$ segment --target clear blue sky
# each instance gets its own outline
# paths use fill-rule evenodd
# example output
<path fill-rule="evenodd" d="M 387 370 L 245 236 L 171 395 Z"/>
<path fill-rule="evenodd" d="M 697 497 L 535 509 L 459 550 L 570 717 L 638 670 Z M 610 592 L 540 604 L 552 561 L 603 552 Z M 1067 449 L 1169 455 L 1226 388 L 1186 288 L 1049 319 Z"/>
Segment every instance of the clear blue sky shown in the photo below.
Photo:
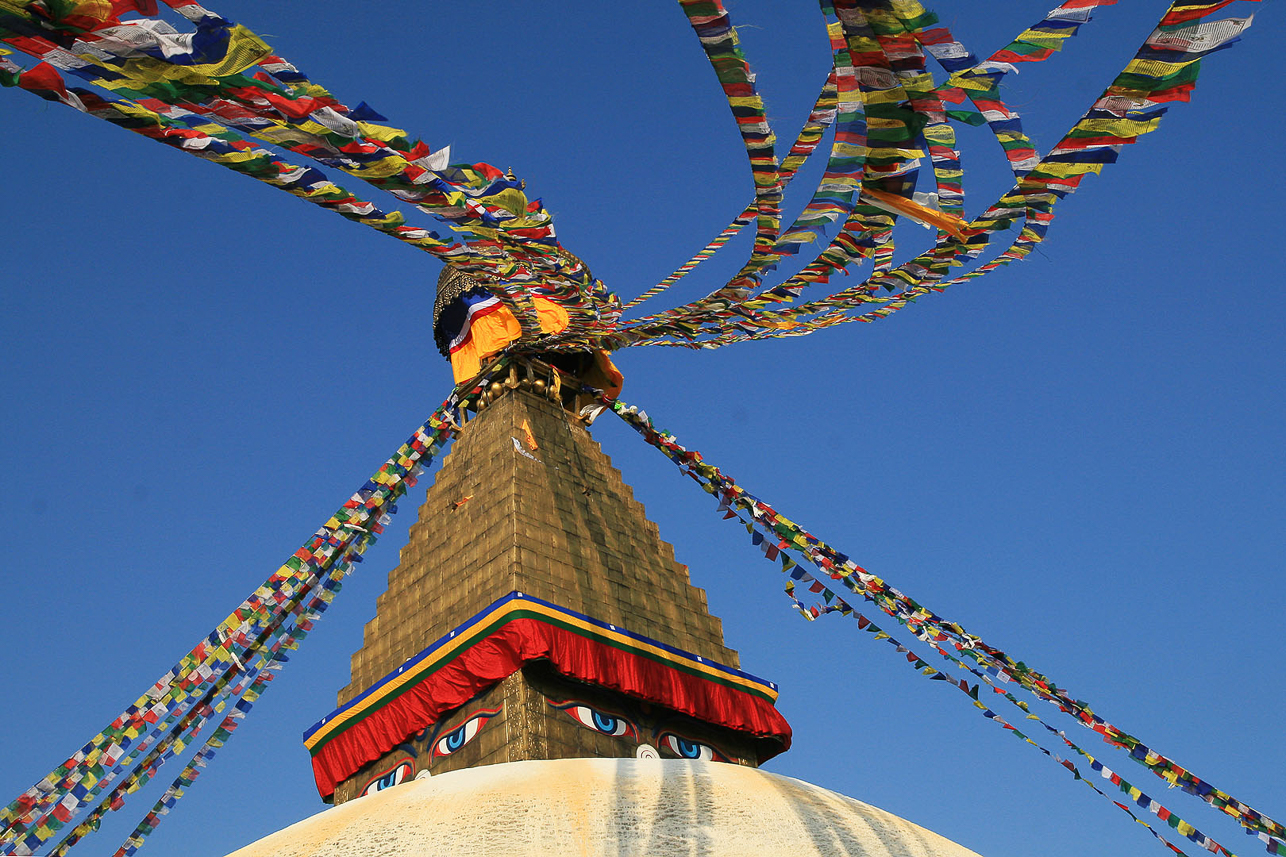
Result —
<path fill-rule="evenodd" d="M 1207 60 L 1194 99 L 1061 206 L 1048 242 L 1024 264 L 927 299 L 884 322 L 711 352 L 640 348 L 618 354 L 629 400 L 792 518 L 926 605 L 1044 672 L 1118 725 L 1279 820 L 1286 814 L 1282 735 L 1286 419 L 1280 374 L 1286 302 L 1282 292 L 1278 144 L 1285 131 L 1274 61 L 1286 32 L 1279 7 L 1238 2 L 1226 14 L 1258 16 L 1242 43 Z M 5 802 L 81 746 L 288 556 L 447 395 L 451 374 L 432 346 L 430 313 L 438 264 L 426 256 L 264 186 L 18 91 L 0 91 L 3 402 L 4 597 L 0 601 L 0 795 Z M 452 144 L 455 158 L 513 168 L 556 216 L 560 238 L 612 288 L 630 298 L 666 275 L 740 210 L 751 194 L 744 154 L 712 74 L 676 3 L 381 3 L 257 4 L 219 3 L 351 105 L 363 99 L 434 146 Z M 810 625 L 789 610 L 779 574 L 686 478 L 610 416 L 593 430 L 710 599 L 746 669 L 782 684 L 780 707 L 797 730 L 795 748 L 768 766 L 894 811 L 991 857 L 1164 854 L 1159 845 L 1108 803 L 836 615 Z M 410 503 L 250 718 L 146 847 L 151 857 L 219 855 L 320 809 L 299 733 L 331 708 L 418 502 Z M 1136 1 L 1105 9 L 1060 55 L 1013 78 L 1012 98 L 1042 150 L 1052 145 L 1145 37 L 1165 3 Z M 780 136 L 793 135 L 826 73 L 828 55 L 816 8 L 803 0 L 740 0 L 731 8 Z M 1065 719 L 1069 734 L 1188 820 L 1244 856 L 1263 847 L 1195 799 L 1173 791 Z M 935 7 L 977 53 L 991 53 L 1053 2 L 961 3 Z M 973 214 L 1001 190 L 1004 163 L 984 129 L 965 129 L 966 201 Z M 109 855 L 164 785 L 158 783 L 80 850 Z M 676 294 L 700 295 L 746 251 L 743 246 Z"/>

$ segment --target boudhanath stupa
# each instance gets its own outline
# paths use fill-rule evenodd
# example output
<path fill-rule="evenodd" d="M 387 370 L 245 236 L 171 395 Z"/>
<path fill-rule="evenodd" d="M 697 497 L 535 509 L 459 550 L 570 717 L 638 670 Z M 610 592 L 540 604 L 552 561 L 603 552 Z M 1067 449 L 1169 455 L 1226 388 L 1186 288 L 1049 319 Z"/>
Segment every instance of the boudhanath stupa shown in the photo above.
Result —
<path fill-rule="evenodd" d="M 235 852 L 236 857 L 508 854 L 897 855 L 901 857 L 966 857 L 973 852 L 887 812 L 808 783 L 763 771 L 759 765 L 790 747 L 791 729 L 774 707 L 777 685 L 743 670 L 705 599 L 588 430 L 593 411 L 580 398 L 585 373 L 598 371 L 592 359 L 558 355 L 509 363 L 501 374 L 480 384 L 461 430 L 430 489 L 351 665 L 351 683 L 338 693 L 338 707 L 304 733 L 320 795 L 335 806 Z M 450 269 L 438 286 L 453 295 Z M 436 324 L 451 303 L 439 300 Z"/>

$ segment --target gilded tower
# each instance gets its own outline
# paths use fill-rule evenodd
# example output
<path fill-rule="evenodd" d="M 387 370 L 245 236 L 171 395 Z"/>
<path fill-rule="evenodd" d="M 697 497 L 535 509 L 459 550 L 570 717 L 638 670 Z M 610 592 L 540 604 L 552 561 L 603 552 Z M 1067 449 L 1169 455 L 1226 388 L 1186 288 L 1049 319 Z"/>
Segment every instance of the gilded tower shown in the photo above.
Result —
<path fill-rule="evenodd" d="M 978 857 L 972 852 L 902 819 L 833 792 L 759 769 L 760 763 L 790 747 L 790 728 L 775 707 L 777 686 L 740 669 L 737 653 L 724 644 L 721 624 L 588 430 L 604 393 L 614 396 L 622 380 L 604 353 L 570 352 L 516 358 L 497 353 L 519 336 L 514 318 L 483 286 L 448 272 L 440 283 L 434 333 L 462 386 L 457 433 L 351 663 L 351 682 L 337 694 L 339 707 L 304 733 L 319 792 L 333 807 L 251 844 L 231 857 L 338 857 L 441 854 L 534 857 L 568 853 L 605 856 L 700 853 L 708 857 L 882 855 L 909 857 Z M 556 332 L 559 320 L 548 313 L 541 323 Z"/>
<path fill-rule="evenodd" d="M 562 355 L 507 363 L 488 374 L 485 351 L 462 427 L 428 494 L 351 663 L 351 683 L 337 694 L 339 707 L 305 734 L 321 796 L 338 803 L 418 777 L 502 762 L 580 758 L 694 758 L 753 766 L 789 747 L 790 728 L 774 708 L 777 686 L 740 670 L 737 653 L 724 644 L 721 622 L 709 612 L 704 591 L 696 587 L 586 427 L 584 381 L 606 378 L 590 355 Z M 465 291 L 449 280 L 440 285 L 438 316 Z M 479 312 L 465 318 L 479 331 Z"/>

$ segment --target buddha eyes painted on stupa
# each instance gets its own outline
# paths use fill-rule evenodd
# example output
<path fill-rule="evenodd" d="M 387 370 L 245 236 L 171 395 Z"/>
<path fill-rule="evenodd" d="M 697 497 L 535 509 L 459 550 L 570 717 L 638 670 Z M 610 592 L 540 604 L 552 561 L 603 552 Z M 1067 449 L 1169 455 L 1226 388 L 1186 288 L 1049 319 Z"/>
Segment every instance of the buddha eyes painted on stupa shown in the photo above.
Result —
<path fill-rule="evenodd" d="M 680 758 L 707 761 L 727 762 L 731 760 L 710 745 L 685 738 L 672 732 L 661 733 L 657 742 L 660 749 L 670 751 Z"/>
<path fill-rule="evenodd" d="M 549 704 L 555 708 L 563 711 L 581 726 L 609 736 L 629 738 L 638 742 L 639 738 L 638 729 L 631 721 L 622 716 L 605 712 L 597 708 L 575 701 L 558 702 L 550 699 Z"/>
<path fill-rule="evenodd" d="M 413 774 L 413 764 L 409 761 L 403 761 L 388 772 L 374 779 L 366 785 L 361 794 L 366 795 L 397 785 L 412 778 Z"/>
<path fill-rule="evenodd" d="M 401 784 L 414 778 L 416 772 L 415 753 L 415 747 L 403 744 L 387 766 L 367 782 L 360 792 L 361 797 L 370 794 Z"/>
<path fill-rule="evenodd" d="M 342 802 L 413 780 L 444 775 L 467 768 L 513 762 L 513 736 L 518 732 L 532 737 L 521 745 L 523 753 L 540 760 L 600 758 L 719 762 L 755 766 L 765 756 L 779 751 L 780 739 L 753 737 L 724 724 L 724 710 L 711 704 L 697 716 L 683 710 L 691 683 L 707 679 L 665 663 L 654 668 L 653 700 L 613 688 L 604 681 L 571 678 L 546 660 L 537 659 L 500 681 L 486 685 L 474 695 L 421 721 L 420 729 L 337 784 L 335 801 Z M 591 624 L 585 617 L 528 596 L 514 594 L 491 608 L 517 616 L 506 621 L 537 623 L 546 613 L 582 624 Z M 377 717 L 401 704 L 403 715 L 416 714 L 414 694 L 403 692 L 411 682 L 405 669 L 389 676 L 390 697 L 358 697 L 366 717 Z M 411 664 L 429 677 L 450 674 L 436 691 L 444 696 L 457 692 L 463 669 L 423 669 L 439 662 L 430 660 Z M 696 671 L 719 669 L 744 681 L 745 674 L 713 666 L 708 659 L 675 653 Z M 597 634 L 618 636 L 622 646 L 647 641 L 608 625 L 593 625 Z M 732 711 L 750 711 L 742 696 L 711 696 Z M 454 646 L 440 662 L 449 666 L 459 654 L 454 636 L 443 639 Z M 465 636 L 490 627 L 487 622 L 474 621 L 462 627 Z M 613 649 L 602 657 L 610 664 L 617 650 Z M 573 650 L 590 642 L 568 641 Z M 497 636 L 510 626 L 501 624 Z"/>
<path fill-rule="evenodd" d="M 461 750 L 473 741 L 490 720 L 503 712 L 503 707 L 471 709 L 466 712 L 458 711 L 455 716 L 431 725 L 414 736 L 413 743 L 401 745 L 398 749 L 363 786 L 358 795 L 371 794 L 429 774 L 432 765 Z"/>
<path fill-rule="evenodd" d="M 728 762 L 730 758 L 711 745 L 678 734 L 665 728 L 663 724 L 657 723 L 644 712 L 640 712 L 633 718 L 603 710 L 591 704 L 577 700 L 557 700 L 546 698 L 551 707 L 564 712 L 581 727 L 612 737 L 620 737 L 641 746 L 645 745 L 645 736 L 651 735 L 651 744 L 660 749 L 662 755 L 671 755 L 681 759 Z"/>
<path fill-rule="evenodd" d="M 455 728 L 433 741 L 432 754 L 433 759 L 450 755 L 461 749 L 473 739 L 492 717 L 501 712 L 501 707 L 492 709 L 481 709 L 469 715 L 465 721 Z"/>

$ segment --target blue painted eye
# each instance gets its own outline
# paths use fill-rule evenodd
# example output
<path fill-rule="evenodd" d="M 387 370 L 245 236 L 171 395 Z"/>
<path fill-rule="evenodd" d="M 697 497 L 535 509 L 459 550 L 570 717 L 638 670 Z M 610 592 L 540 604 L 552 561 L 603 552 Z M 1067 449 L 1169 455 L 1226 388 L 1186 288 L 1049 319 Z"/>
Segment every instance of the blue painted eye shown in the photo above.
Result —
<path fill-rule="evenodd" d="M 592 722 L 595 729 L 608 734 L 616 735 L 623 734 L 626 725 L 622 719 L 614 716 L 608 715 L 598 711 L 592 711 Z"/>
<path fill-rule="evenodd" d="M 434 742 L 433 751 L 434 757 L 449 755 L 456 752 L 472 740 L 489 719 L 500 711 L 499 709 L 481 711 L 471 717 L 458 727 Z"/>
<path fill-rule="evenodd" d="M 613 736 L 623 736 L 632 733 L 630 724 L 623 718 L 605 713 L 587 706 L 575 705 L 568 709 L 568 712 L 582 724 L 601 733 Z"/>
<path fill-rule="evenodd" d="M 477 733 L 478 726 L 477 721 L 470 720 L 438 741 L 438 752 L 443 755 L 452 753 L 458 750 Z"/>
<path fill-rule="evenodd" d="M 708 761 L 728 761 L 725 757 L 709 745 L 689 740 L 673 733 L 666 733 L 661 738 L 661 745 L 681 758 Z"/>
<path fill-rule="evenodd" d="M 607 713 L 585 705 L 574 703 L 554 703 L 550 701 L 552 705 L 565 711 L 583 726 L 606 735 L 637 738 L 637 733 L 632 723 L 623 717 Z"/>
<path fill-rule="evenodd" d="M 407 760 L 401 762 L 391 770 L 370 781 L 362 790 L 361 795 L 371 794 L 394 786 L 411 778 L 413 771 L 413 764 Z"/>
<path fill-rule="evenodd" d="M 695 742 L 689 741 L 685 739 L 676 737 L 673 741 L 674 748 L 679 755 L 686 758 L 700 758 L 705 747 Z"/>

